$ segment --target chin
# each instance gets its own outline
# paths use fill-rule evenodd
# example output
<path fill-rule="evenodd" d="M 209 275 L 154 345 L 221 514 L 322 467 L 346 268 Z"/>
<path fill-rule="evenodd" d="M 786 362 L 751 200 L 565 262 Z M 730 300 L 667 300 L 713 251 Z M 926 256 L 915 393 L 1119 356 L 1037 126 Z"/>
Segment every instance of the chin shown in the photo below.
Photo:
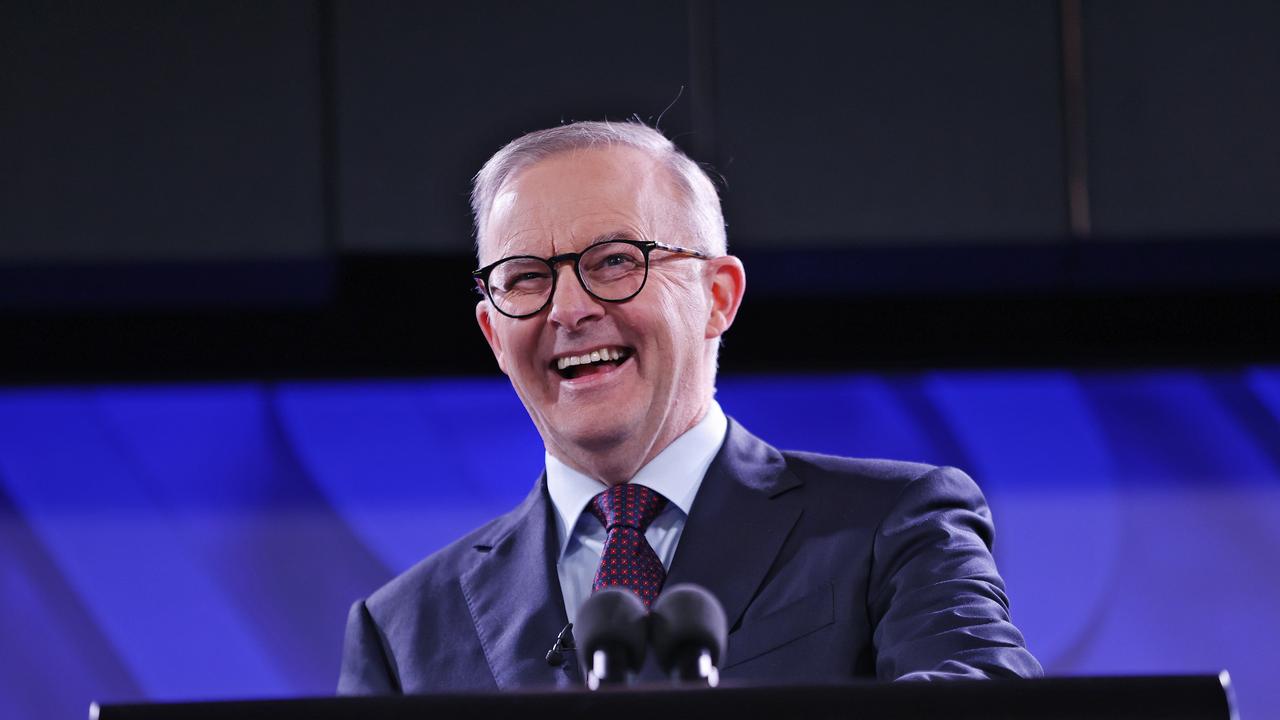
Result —
<path fill-rule="evenodd" d="M 592 412 L 576 413 L 555 426 L 560 429 L 556 434 L 563 442 L 591 451 L 603 451 L 611 449 L 624 442 L 632 436 L 639 424 L 638 419 L 634 421 L 614 411 L 600 409 Z"/>
<path fill-rule="evenodd" d="M 594 425 L 582 428 L 575 428 L 576 432 L 572 433 L 572 441 L 577 446 L 590 451 L 605 451 L 616 447 L 627 440 L 635 428 L 630 424 L 612 423 L 608 425 Z"/>

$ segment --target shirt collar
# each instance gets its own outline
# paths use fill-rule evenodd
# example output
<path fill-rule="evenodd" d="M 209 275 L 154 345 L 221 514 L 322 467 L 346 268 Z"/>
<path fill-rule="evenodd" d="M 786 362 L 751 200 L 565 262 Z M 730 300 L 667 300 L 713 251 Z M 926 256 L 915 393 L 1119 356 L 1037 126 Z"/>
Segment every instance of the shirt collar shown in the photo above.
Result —
<path fill-rule="evenodd" d="M 687 517 L 706 471 L 723 443 L 727 430 L 727 419 L 717 402 L 713 400 L 703 418 L 664 449 L 640 470 L 630 481 L 653 489 L 665 497 Z M 588 502 L 607 487 L 604 483 L 581 473 L 546 452 L 545 457 L 548 491 L 556 513 L 560 558 L 567 547 L 571 534 Z"/>

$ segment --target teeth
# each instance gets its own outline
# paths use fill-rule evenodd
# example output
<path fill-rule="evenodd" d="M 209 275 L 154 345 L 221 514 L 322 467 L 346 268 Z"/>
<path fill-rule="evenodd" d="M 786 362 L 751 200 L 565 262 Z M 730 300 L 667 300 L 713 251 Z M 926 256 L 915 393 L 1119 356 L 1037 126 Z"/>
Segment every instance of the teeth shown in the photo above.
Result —
<path fill-rule="evenodd" d="M 578 356 L 567 356 L 558 359 L 556 363 L 558 369 L 563 370 L 569 367 L 584 364 L 603 361 L 612 361 L 621 359 L 623 354 L 621 350 L 613 348 L 605 348 Z"/>

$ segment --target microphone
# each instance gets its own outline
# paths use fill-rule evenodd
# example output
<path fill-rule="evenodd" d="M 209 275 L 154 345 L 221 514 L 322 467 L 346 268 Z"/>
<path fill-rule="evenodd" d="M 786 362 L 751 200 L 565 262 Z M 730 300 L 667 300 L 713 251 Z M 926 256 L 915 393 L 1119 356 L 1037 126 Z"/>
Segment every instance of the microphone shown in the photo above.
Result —
<path fill-rule="evenodd" d="M 544 658 L 551 667 L 560 667 L 565 663 L 564 652 L 575 652 L 576 648 L 572 631 L 573 627 L 573 623 L 569 623 L 560 631 L 553 645 Z"/>
<path fill-rule="evenodd" d="M 702 587 L 692 584 L 681 584 L 670 588 L 659 597 L 652 607 L 650 624 L 654 650 L 660 666 L 673 680 L 713 687 L 718 685 L 719 678 L 718 667 L 723 658 L 727 644 L 727 620 L 723 608 L 715 596 Z"/>
<path fill-rule="evenodd" d="M 646 608 L 633 592 L 620 588 L 605 588 L 591 595 L 578 611 L 574 626 L 574 634 L 588 688 L 595 691 L 603 685 L 617 685 L 629 682 L 643 664 L 646 651 L 648 620 Z"/>

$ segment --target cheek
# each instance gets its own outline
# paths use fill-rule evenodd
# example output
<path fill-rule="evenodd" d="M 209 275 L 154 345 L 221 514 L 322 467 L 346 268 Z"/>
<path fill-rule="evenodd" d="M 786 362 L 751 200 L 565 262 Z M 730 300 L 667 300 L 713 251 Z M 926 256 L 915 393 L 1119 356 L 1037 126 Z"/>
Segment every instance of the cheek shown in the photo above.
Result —
<path fill-rule="evenodd" d="M 506 369 L 509 373 L 514 372 L 523 376 L 532 376 L 538 369 L 534 360 L 537 356 L 536 350 L 537 334 L 524 327 L 512 327 L 504 336 L 503 352 Z"/>
<path fill-rule="evenodd" d="M 657 304 L 657 315 L 655 321 L 660 323 L 661 330 L 658 334 L 669 337 L 672 343 L 672 353 L 679 355 L 698 355 L 701 351 L 703 338 L 705 333 L 706 309 L 702 298 L 687 287 L 665 288 Z"/>
<path fill-rule="evenodd" d="M 695 330 L 700 338 L 708 315 L 708 307 L 706 298 L 703 294 L 699 293 L 700 287 L 697 282 L 698 278 L 694 276 L 686 280 L 686 284 L 682 285 L 677 292 L 672 293 L 669 300 L 668 317 L 679 320 L 682 326 L 691 332 Z"/>

